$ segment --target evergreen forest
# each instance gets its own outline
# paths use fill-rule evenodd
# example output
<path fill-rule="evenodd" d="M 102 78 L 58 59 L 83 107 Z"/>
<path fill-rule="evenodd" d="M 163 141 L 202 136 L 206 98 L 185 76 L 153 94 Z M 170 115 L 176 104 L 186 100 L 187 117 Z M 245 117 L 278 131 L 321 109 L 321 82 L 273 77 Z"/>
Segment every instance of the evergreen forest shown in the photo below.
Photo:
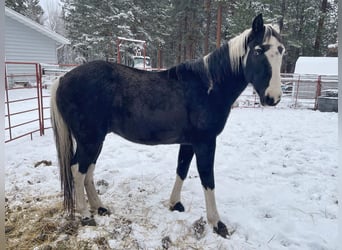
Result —
<path fill-rule="evenodd" d="M 152 58 L 153 67 L 169 67 L 183 61 L 202 57 L 231 38 L 250 27 L 253 19 L 259 12 L 263 14 L 265 22 L 279 25 L 287 52 L 283 64 L 282 72 L 293 72 L 296 60 L 300 56 L 337 56 L 337 36 L 337 16 L 338 0 L 185 0 L 62 0 L 58 3 L 50 4 L 47 13 L 42 9 L 38 0 L 6 0 L 6 5 L 57 32 L 68 38 L 72 43 L 62 49 L 59 56 L 60 63 L 74 63 L 77 58 L 83 58 L 88 61 L 97 59 L 116 60 L 117 56 L 117 37 L 124 37 L 146 41 L 146 54 Z M 121 44 L 120 51 L 123 56 L 130 57 L 138 47 L 143 48 L 138 44 L 126 42 Z"/>

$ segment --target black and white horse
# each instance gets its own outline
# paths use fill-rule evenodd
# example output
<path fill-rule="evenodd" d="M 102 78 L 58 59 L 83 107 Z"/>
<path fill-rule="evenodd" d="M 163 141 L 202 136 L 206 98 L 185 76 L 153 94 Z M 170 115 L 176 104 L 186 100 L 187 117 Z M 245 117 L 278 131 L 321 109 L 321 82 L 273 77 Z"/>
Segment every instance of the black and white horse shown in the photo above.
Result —
<path fill-rule="evenodd" d="M 95 61 L 84 64 L 65 74 L 53 85 L 51 100 L 51 115 L 59 162 L 65 209 L 73 214 L 75 210 L 80 213 L 85 223 L 92 224 L 91 211 L 98 211 L 101 216 L 109 212 L 100 200 L 94 187 L 93 174 L 96 162 L 101 150 L 106 134 L 112 132 L 134 142 L 148 145 L 167 144 L 180 144 L 176 178 L 170 199 L 170 210 L 185 211 L 181 201 L 181 189 L 188 172 L 191 160 L 195 154 L 200 179 L 204 190 L 208 222 L 213 226 L 215 232 L 224 237 L 229 234 L 225 225 L 220 219 L 216 206 L 214 191 L 214 162 L 216 139 L 224 127 L 233 103 L 250 82 L 258 94 L 263 105 L 275 106 L 280 100 L 281 94 L 280 70 L 284 48 L 278 30 L 269 25 L 264 25 L 262 16 L 258 15 L 253 21 L 252 27 L 203 58 L 196 61 L 182 63 L 165 71 L 159 72 L 142 71 L 117 64 L 101 61 Z M 84 188 L 87 194 L 91 210 L 87 209 Z"/>

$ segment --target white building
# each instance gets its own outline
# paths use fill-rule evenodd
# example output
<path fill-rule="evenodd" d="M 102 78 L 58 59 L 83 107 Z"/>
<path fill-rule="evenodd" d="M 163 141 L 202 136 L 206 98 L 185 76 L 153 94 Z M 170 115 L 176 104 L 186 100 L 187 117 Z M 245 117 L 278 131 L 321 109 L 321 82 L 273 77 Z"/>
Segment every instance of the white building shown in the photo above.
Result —
<path fill-rule="evenodd" d="M 300 98 L 315 98 L 323 93 L 328 90 L 338 90 L 338 57 L 299 57 L 296 62 L 294 75 L 299 80 L 294 83 L 293 90 L 292 94 L 295 95 L 295 89 L 297 89 L 298 94 L 296 95 Z M 318 85 L 319 82 L 320 88 Z"/>
<path fill-rule="evenodd" d="M 58 64 L 57 53 L 58 48 L 66 44 L 70 44 L 70 41 L 64 37 L 54 32 L 26 17 L 5 6 L 5 62 L 24 62 L 45 63 Z M 6 64 L 7 76 L 18 74 L 26 74 L 33 70 L 33 65 L 22 65 Z"/>
<path fill-rule="evenodd" d="M 295 74 L 307 74 L 322 75 L 337 76 L 338 74 L 338 57 L 299 57 L 296 63 L 295 68 Z"/>

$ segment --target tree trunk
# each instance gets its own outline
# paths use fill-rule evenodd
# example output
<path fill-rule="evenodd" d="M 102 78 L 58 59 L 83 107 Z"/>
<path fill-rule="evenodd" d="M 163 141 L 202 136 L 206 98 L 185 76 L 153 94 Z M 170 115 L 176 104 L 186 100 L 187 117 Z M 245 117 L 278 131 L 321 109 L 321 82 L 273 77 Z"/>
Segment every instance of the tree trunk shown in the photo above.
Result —
<path fill-rule="evenodd" d="M 197 39 L 196 38 L 197 36 L 194 31 L 197 29 L 198 25 L 196 22 L 197 18 L 197 14 L 196 16 L 197 10 L 193 8 L 189 11 L 188 28 L 189 26 L 188 31 L 188 60 L 191 60 L 195 58 L 196 51 L 195 53 Z M 192 5 L 196 4 L 194 2 L 194 1 L 191 1 Z"/>
<path fill-rule="evenodd" d="M 284 24 L 284 21 L 286 13 L 287 8 L 286 1 L 287 0 L 282 0 L 281 5 L 281 17 L 279 21 L 279 28 L 281 33 L 283 28 Z"/>
<path fill-rule="evenodd" d="M 188 24 L 187 11 L 184 18 L 184 32 L 185 36 L 183 36 L 183 61 L 186 61 L 187 59 L 187 46 L 188 40 L 187 36 L 188 28 Z"/>
<path fill-rule="evenodd" d="M 157 56 L 158 60 L 157 67 L 158 69 L 162 68 L 162 55 L 161 44 L 159 43 L 158 47 Z"/>
<path fill-rule="evenodd" d="M 205 34 L 204 51 L 204 55 L 207 55 L 209 52 L 209 41 L 210 33 L 211 15 L 211 0 L 205 0 L 205 7 L 207 16 L 206 19 L 206 29 Z"/>
<path fill-rule="evenodd" d="M 320 13 L 321 11 L 320 17 L 318 21 L 318 25 L 316 35 L 314 47 L 314 54 L 315 56 L 319 56 L 320 55 L 320 51 L 322 36 L 324 25 L 324 20 L 326 15 L 327 9 L 327 0 L 322 0 L 322 3 Z"/>
<path fill-rule="evenodd" d="M 288 0 L 282 0 L 281 5 L 281 17 L 278 24 L 279 24 L 279 29 L 281 34 L 283 29 L 284 24 L 284 20 L 286 15 L 287 6 L 286 1 Z M 283 57 L 283 62 L 281 68 L 281 72 L 285 73 L 289 72 L 287 70 L 287 66 L 288 62 L 287 61 L 288 57 L 284 56 L 286 57 Z"/>
<path fill-rule="evenodd" d="M 220 1 L 218 4 L 217 21 L 217 28 L 216 32 L 217 30 L 216 37 L 216 47 L 219 48 L 221 44 L 221 33 L 222 17 L 222 4 Z"/>
<path fill-rule="evenodd" d="M 178 49 L 177 62 L 178 64 L 181 63 L 182 49 L 182 38 L 183 40 L 182 36 L 183 37 L 181 32 L 179 31 L 178 45 Z"/>

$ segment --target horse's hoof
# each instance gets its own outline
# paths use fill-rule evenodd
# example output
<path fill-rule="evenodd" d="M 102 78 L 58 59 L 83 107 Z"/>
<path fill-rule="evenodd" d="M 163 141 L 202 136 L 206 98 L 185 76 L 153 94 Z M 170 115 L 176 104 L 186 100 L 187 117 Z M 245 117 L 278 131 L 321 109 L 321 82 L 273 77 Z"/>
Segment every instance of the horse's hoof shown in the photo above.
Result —
<path fill-rule="evenodd" d="M 81 221 L 81 225 L 84 226 L 96 226 L 96 223 L 94 218 L 93 217 L 89 218 L 90 217 L 84 217 L 86 218 L 82 218 Z"/>
<path fill-rule="evenodd" d="M 181 202 L 177 202 L 174 206 L 170 208 L 171 211 L 175 211 L 184 212 L 185 210 L 185 209 Z"/>
<path fill-rule="evenodd" d="M 99 207 L 98 210 L 98 214 L 101 216 L 110 215 L 110 211 L 108 209 L 101 207 Z"/>
<path fill-rule="evenodd" d="M 226 238 L 232 234 L 229 234 L 228 230 L 225 224 L 220 221 L 219 221 L 216 228 L 215 226 L 214 228 L 214 232 L 223 237 L 224 238 Z"/>

